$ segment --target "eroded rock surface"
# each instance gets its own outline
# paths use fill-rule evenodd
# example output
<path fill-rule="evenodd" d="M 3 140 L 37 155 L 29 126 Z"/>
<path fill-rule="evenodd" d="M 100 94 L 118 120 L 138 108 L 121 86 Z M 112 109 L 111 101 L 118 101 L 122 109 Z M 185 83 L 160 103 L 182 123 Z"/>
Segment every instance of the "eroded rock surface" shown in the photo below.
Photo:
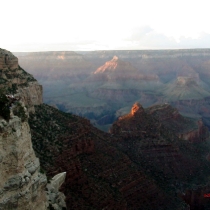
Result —
<path fill-rule="evenodd" d="M 24 71 L 18 64 L 18 59 L 10 52 L 6 50 L 0 49 L 0 88 L 4 90 L 7 94 L 15 94 L 16 96 L 20 96 L 22 101 L 27 106 L 29 111 L 34 111 L 34 105 L 38 105 L 42 103 L 42 86 L 35 80 L 33 76 Z"/>
<path fill-rule="evenodd" d="M 7 69 L 9 68 L 13 70 L 14 69 L 18 68 L 18 61 L 17 57 L 16 57 L 10 52 L 6 50 L 0 49 L 0 69 Z"/>
<path fill-rule="evenodd" d="M 17 209 L 18 210 L 27 210 L 31 209 L 38 210 L 42 210 L 47 209 L 48 205 L 46 195 L 45 188 L 47 181 L 46 176 L 39 172 L 40 167 L 39 160 L 35 155 L 34 151 L 32 147 L 31 139 L 31 135 L 29 126 L 27 122 L 22 122 L 21 119 L 14 115 L 8 122 L 0 117 L 0 182 L 0 209 L 5 210 Z"/>
<path fill-rule="evenodd" d="M 201 142 L 207 140 L 209 137 L 209 132 L 208 128 L 204 125 L 202 119 L 198 119 L 198 120 L 187 117 L 182 116 L 178 111 L 177 109 L 166 103 L 167 104 L 153 106 L 146 109 L 147 112 L 157 118 L 166 128 L 171 130 L 181 139 L 187 140 L 191 142 Z"/>
<path fill-rule="evenodd" d="M 66 208 L 65 197 L 65 195 L 59 191 L 59 190 L 61 186 L 65 181 L 66 176 L 66 172 L 64 172 L 56 175 L 51 179 L 49 184 L 47 184 L 47 196 L 49 204 L 54 210 L 64 210 L 62 209 Z"/>
<path fill-rule="evenodd" d="M 119 118 L 111 127 L 110 131 L 114 136 L 119 138 L 120 140 L 117 144 L 134 162 L 140 164 L 153 177 L 169 189 L 170 187 L 172 191 L 182 192 L 184 194 L 187 189 L 193 191 L 194 187 L 199 184 L 204 184 L 208 182 L 208 177 L 210 166 L 206 159 L 206 155 L 209 153 L 208 138 L 209 133 L 207 128 L 203 128 L 205 132 L 201 133 L 201 124 L 197 125 L 196 121 L 184 117 L 179 114 L 178 111 L 167 104 L 154 106 L 145 110 L 138 104 L 134 104 L 134 105 L 129 113 Z M 182 138 L 181 134 L 185 134 L 186 139 Z M 194 137 L 189 135 L 194 132 Z"/>

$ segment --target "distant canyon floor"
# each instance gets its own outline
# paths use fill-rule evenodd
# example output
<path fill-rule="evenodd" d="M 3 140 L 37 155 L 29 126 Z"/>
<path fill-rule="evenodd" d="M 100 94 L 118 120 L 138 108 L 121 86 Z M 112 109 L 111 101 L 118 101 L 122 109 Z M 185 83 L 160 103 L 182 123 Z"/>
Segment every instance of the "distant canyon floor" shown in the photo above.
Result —
<path fill-rule="evenodd" d="M 44 102 L 54 106 L 63 111 L 79 115 L 90 119 L 91 123 L 102 130 L 108 131 L 112 123 L 121 116 L 128 112 L 134 103 L 138 102 L 146 108 L 153 105 L 168 103 L 179 110 L 180 113 L 186 116 L 197 120 L 202 119 L 205 125 L 210 128 L 210 49 L 191 49 L 187 50 L 136 50 L 130 51 L 126 50 L 116 51 L 103 51 L 75 52 L 69 51 L 47 52 L 21 53 L 13 53 L 18 57 L 20 65 L 30 73 L 43 85 L 44 95 Z"/>

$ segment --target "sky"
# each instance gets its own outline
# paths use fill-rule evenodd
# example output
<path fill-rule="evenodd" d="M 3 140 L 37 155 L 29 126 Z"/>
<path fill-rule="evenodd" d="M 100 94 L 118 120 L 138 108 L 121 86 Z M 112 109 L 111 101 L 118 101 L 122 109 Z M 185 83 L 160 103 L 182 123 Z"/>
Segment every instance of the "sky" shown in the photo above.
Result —
<path fill-rule="evenodd" d="M 111 50 L 130 50 L 153 49 L 169 49 L 210 48 L 210 26 L 209 22 L 210 18 L 209 5 L 209 0 L 6 0 L 0 0 L 1 12 L 0 48 L 6 49 L 13 52 L 44 51 L 62 51 Z"/>

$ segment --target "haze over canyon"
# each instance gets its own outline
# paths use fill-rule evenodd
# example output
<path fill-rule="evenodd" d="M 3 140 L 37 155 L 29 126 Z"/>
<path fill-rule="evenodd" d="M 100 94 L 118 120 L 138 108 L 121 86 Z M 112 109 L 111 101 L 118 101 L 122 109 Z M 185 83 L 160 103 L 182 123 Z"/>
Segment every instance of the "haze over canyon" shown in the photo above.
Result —
<path fill-rule="evenodd" d="M 168 103 L 177 108 L 180 112 L 186 116 L 198 119 L 202 118 L 205 124 L 210 128 L 210 108 L 209 104 L 210 88 L 210 49 L 190 49 L 188 50 L 148 50 L 130 51 L 126 50 L 118 51 L 106 51 L 54 52 L 15 53 L 18 56 L 20 64 L 32 74 L 44 87 L 44 102 L 57 107 L 61 110 L 86 117 L 96 126 L 102 130 L 107 131 L 113 122 L 120 116 L 128 112 L 133 103 L 138 102 L 147 107 L 156 104 Z"/>

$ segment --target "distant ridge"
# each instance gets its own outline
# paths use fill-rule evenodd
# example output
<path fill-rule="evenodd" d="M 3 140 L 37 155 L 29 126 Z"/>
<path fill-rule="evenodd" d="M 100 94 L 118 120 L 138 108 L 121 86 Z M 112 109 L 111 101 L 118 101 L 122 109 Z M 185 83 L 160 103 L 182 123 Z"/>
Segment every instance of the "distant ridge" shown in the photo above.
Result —
<path fill-rule="evenodd" d="M 97 69 L 94 73 L 95 74 L 101 73 L 105 73 L 110 74 L 110 77 L 114 72 L 117 73 L 121 73 L 128 74 L 127 76 L 131 75 L 132 73 L 136 73 L 137 71 L 137 69 L 136 68 L 132 66 L 130 62 L 126 62 L 120 59 L 116 56 L 115 56 L 111 59 L 113 60 L 108 61 L 102 66 Z"/>

